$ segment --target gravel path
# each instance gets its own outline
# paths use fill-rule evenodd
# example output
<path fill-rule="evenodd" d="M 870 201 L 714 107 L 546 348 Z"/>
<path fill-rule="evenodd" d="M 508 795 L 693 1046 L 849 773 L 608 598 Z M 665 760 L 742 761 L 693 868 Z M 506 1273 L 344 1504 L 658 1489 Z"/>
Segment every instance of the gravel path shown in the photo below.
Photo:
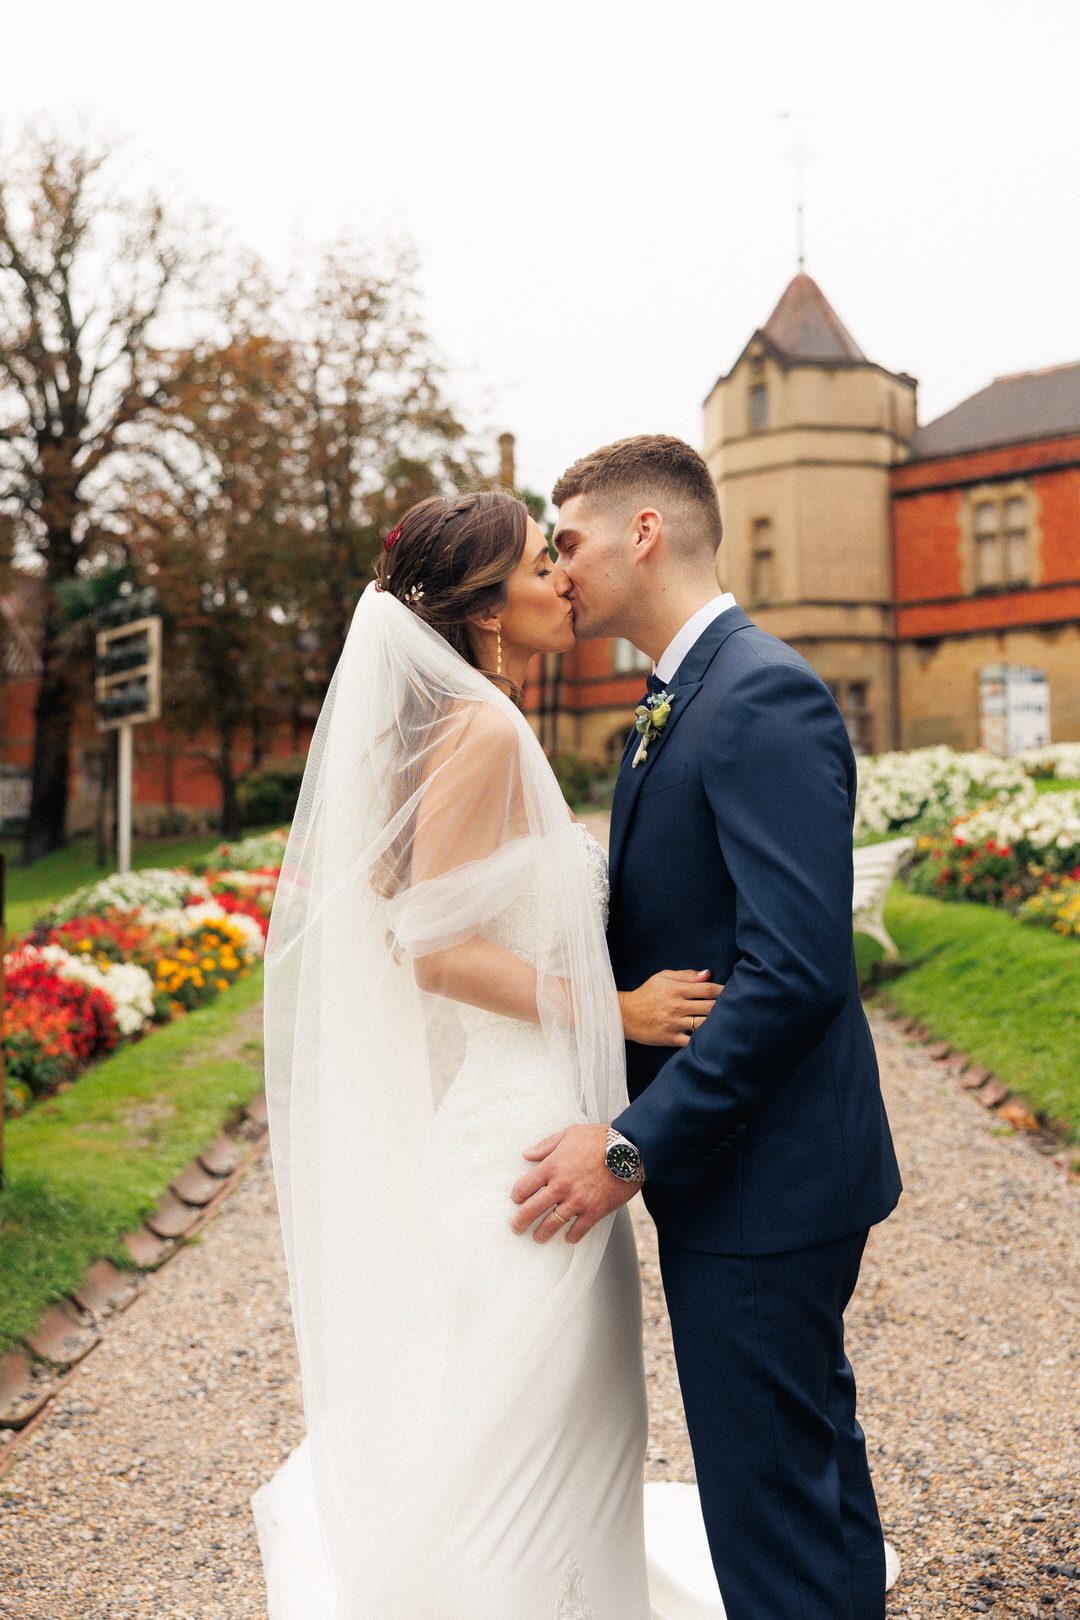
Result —
<path fill-rule="evenodd" d="M 901 1582 L 890 1597 L 889 1619 L 944 1620 L 970 1613 L 1076 1619 L 1080 1612 L 1077 1368 L 1080 1351 L 1080 1191 L 1020 1141 L 995 1135 L 995 1123 L 927 1058 L 880 1021 L 874 1025 L 907 1187 L 899 1213 L 873 1234 L 850 1321 L 850 1344 L 886 1530 L 904 1559 Z M 80 1367 L 0 1482 L 0 1615 L 16 1620 L 229 1620 L 265 1615 L 263 1590 L 248 1497 L 301 1435 L 302 1420 L 268 1155 L 262 1155 L 204 1235 L 158 1275 Z M 653 1426 L 647 1477 L 692 1478 L 649 1224 L 640 1220 Z"/>

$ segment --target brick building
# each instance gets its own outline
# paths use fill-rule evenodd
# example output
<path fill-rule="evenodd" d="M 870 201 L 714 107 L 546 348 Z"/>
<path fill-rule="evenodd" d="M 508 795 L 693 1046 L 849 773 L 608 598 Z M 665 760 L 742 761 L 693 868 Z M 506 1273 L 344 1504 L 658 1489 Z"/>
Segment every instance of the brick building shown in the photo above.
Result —
<path fill-rule="evenodd" d="M 1080 363 L 999 379 L 914 435 L 909 459 L 891 475 L 901 746 L 914 747 L 937 741 L 968 749 L 980 743 L 980 676 L 997 665 L 1037 672 L 1048 685 L 1050 734 L 1054 741 L 1080 739 Z"/>
<path fill-rule="evenodd" d="M 762 627 L 802 651 L 834 691 L 857 752 L 940 743 L 971 749 L 994 734 L 981 725 L 980 705 L 989 674 L 1023 673 L 1049 690 L 1049 730 L 1052 741 L 1080 739 L 1080 363 L 999 379 L 932 423 L 917 427 L 915 380 L 869 360 L 812 279 L 801 271 L 704 402 L 704 454 L 717 485 L 726 533 L 718 558 L 718 579 Z M 649 664 L 621 642 L 580 644 L 563 662 L 558 723 L 541 728 L 547 740 L 598 759 L 616 757 Z"/>

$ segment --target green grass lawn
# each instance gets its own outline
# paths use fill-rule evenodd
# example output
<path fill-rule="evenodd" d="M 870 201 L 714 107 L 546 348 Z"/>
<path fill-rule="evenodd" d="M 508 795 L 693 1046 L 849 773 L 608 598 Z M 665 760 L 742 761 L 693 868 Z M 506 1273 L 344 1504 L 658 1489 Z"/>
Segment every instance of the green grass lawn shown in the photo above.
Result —
<path fill-rule="evenodd" d="M 84 884 L 96 881 L 116 871 L 114 860 L 104 867 L 97 866 L 93 839 L 76 839 L 67 847 L 24 868 L 15 865 L 20 845 L 14 840 L 0 840 L 0 852 L 6 856 L 6 926 L 9 939 L 16 937 L 28 929 L 42 910 Z M 132 866 L 136 869 L 183 866 L 204 857 L 222 841 L 220 833 L 133 841 Z"/>
<path fill-rule="evenodd" d="M 1075 791 L 1080 790 L 1080 779 L 1054 778 L 1038 779 L 1034 783 L 1037 793 L 1061 791 Z"/>
<path fill-rule="evenodd" d="M 6 1184 L 0 1195 L 0 1354 L 33 1328 L 45 1307 L 77 1284 L 95 1258 L 105 1256 L 120 1264 L 129 1263 L 120 1240 L 155 1205 L 178 1170 L 212 1138 L 230 1112 L 250 1100 L 262 1084 L 261 997 L 263 978 L 261 965 L 216 1002 L 154 1032 L 91 1068 L 67 1091 L 38 1103 L 27 1115 L 7 1123 Z"/>
<path fill-rule="evenodd" d="M 946 902 L 912 894 L 895 882 L 884 909 L 886 926 L 911 970 L 887 985 L 886 994 L 897 1006 L 998 1075 L 1011 1088 L 1025 1095 L 1036 1110 L 1066 1126 L 1073 1137 L 1080 1137 L 1080 952 L 1077 942 L 1019 922 L 1008 913 L 977 904 Z M 856 948 L 861 977 L 882 953 L 878 944 L 857 935 Z"/>

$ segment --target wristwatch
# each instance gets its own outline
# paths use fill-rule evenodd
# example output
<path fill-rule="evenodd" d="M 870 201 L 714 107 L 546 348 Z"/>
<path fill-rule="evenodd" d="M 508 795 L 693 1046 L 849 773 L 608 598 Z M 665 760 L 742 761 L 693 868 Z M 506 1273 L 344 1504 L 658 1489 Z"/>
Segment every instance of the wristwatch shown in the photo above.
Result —
<path fill-rule="evenodd" d="M 605 1163 L 608 1170 L 620 1180 L 640 1184 L 645 1181 L 645 1172 L 641 1153 L 637 1147 L 612 1126 L 608 1131 L 605 1155 Z"/>

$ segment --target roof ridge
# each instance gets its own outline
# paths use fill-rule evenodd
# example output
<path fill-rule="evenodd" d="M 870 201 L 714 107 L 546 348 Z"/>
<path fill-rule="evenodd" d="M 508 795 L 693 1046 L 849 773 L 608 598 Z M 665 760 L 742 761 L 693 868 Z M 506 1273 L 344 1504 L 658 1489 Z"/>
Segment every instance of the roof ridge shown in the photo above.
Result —
<path fill-rule="evenodd" d="M 1072 361 L 1015 373 L 1007 373 L 994 376 L 991 383 L 985 386 L 992 386 L 997 383 L 1016 381 L 1025 379 L 1045 376 L 1080 368 L 1080 359 Z"/>

